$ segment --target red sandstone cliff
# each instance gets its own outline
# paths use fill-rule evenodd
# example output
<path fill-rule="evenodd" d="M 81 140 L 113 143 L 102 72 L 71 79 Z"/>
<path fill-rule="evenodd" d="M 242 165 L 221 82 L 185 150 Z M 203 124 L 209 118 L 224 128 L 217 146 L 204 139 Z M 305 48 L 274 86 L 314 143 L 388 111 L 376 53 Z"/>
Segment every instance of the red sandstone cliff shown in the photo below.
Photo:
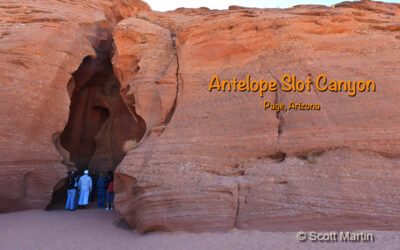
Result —
<path fill-rule="evenodd" d="M 67 83 L 71 92 L 74 88 L 73 75 L 86 56 L 94 56 L 102 41 L 110 40 L 113 27 L 119 20 L 133 15 L 142 10 L 150 10 L 147 4 L 136 0 L 97 1 L 55 1 L 47 0 L 34 2 L 28 1 L 9 1 L 0 3 L 0 69 L 0 132 L 0 200 L 0 212 L 33 208 L 45 208 L 50 201 L 53 191 L 59 187 L 66 176 L 67 168 L 61 161 L 70 166 L 69 153 L 61 147 L 59 137 L 67 122 L 70 103 L 70 98 L 67 88 Z"/>
<path fill-rule="evenodd" d="M 315 6 L 298 6 L 288 9 L 253 9 L 234 7 L 220 12 L 206 9 L 181 9 L 171 12 L 137 12 L 150 9 L 141 2 L 82 2 L 86 15 L 81 15 L 71 3 L 53 10 L 47 0 L 42 6 L 18 3 L 3 6 L 0 48 L 2 52 L 1 90 L 0 196 L 10 201 L 0 205 L 2 211 L 46 206 L 57 182 L 65 176 L 66 168 L 59 164 L 63 154 L 65 164 L 71 164 L 62 146 L 57 153 L 51 138 L 56 141 L 67 123 L 69 103 L 67 84 L 78 87 L 82 81 L 88 93 L 99 88 L 109 90 L 121 86 L 120 95 L 99 94 L 95 107 L 105 108 L 112 103 L 125 103 L 124 108 L 114 108 L 116 117 L 103 124 L 101 111 L 79 106 L 78 110 L 93 113 L 94 126 L 99 132 L 86 140 L 91 145 L 78 150 L 81 144 L 63 140 L 63 145 L 79 158 L 90 157 L 84 164 L 120 161 L 123 154 L 120 149 L 126 135 L 127 140 L 141 139 L 137 148 L 128 152 L 116 170 L 116 207 L 132 226 L 143 232 L 155 230 L 185 230 L 194 231 L 227 230 L 231 228 L 285 230 L 345 227 L 399 229 L 400 213 L 399 199 L 400 131 L 399 105 L 400 5 L 367 1 L 339 4 L 333 7 Z M 378 91 L 350 97 L 343 93 L 322 93 L 315 91 L 299 93 L 269 92 L 262 98 L 252 93 L 208 92 L 208 85 L 214 73 L 225 79 L 242 78 L 249 74 L 256 79 L 280 79 L 283 74 L 294 74 L 304 79 L 308 76 L 315 77 L 322 73 L 333 79 L 373 79 Z M 112 31 L 113 49 L 108 51 L 116 78 L 101 83 L 76 76 L 85 66 L 78 67 L 88 54 L 97 61 L 101 40 L 110 42 Z M 295 112 L 263 111 L 263 102 L 267 99 L 274 103 L 286 103 L 290 100 L 321 104 L 322 111 Z M 75 129 L 67 125 L 65 132 L 74 141 Z M 83 92 L 82 101 L 94 97 Z M 119 139 L 110 143 L 115 133 Z"/>
<path fill-rule="evenodd" d="M 137 112 L 147 124 L 147 133 L 137 149 L 129 152 L 117 169 L 117 208 L 127 219 L 130 224 L 143 232 L 155 230 L 188 230 L 192 231 L 227 230 L 234 228 L 277 230 L 344 227 L 399 228 L 398 184 L 400 180 L 398 173 L 400 149 L 400 119 L 398 115 L 399 100 L 400 10 L 399 5 L 370 2 L 340 4 L 334 7 L 314 6 L 299 6 L 286 10 L 233 8 L 221 11 L 183 9 L 165 13 L 150 12 L 126 19 L 119 23 L 114 32 L 116 51 L 113 62 L 126 100 L 134 95 Z M 285 74 L 295 74 L 303 79 L 325 74 L 332 80 L 373 79 L 376 83 L 378 91 L 350 97 L 345 93 L 319 92 L 268 92 L 262 99 L 258 94 L 209 92 L 208 85 L 214 73 L 223 79 L 244 78 L 249 74 L 255 79 L 279 79 Z M 299 102 L 321 104 L 322 111 L 276 113 L 262 110 L 265 99 L 279 103 Z"/>

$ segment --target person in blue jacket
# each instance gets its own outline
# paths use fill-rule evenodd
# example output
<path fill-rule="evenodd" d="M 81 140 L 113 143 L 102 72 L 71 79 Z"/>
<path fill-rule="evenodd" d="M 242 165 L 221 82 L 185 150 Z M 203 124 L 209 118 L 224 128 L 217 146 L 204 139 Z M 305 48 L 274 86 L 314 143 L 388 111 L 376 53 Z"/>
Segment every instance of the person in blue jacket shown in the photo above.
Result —
<path fill-rule="evenodd" d="M 106 180 L 103 173 L 100 173 L 99 177 L 96 184 L 98 196 L 98 208 L 104 208 L 105 197 L 106 187 Z"/>

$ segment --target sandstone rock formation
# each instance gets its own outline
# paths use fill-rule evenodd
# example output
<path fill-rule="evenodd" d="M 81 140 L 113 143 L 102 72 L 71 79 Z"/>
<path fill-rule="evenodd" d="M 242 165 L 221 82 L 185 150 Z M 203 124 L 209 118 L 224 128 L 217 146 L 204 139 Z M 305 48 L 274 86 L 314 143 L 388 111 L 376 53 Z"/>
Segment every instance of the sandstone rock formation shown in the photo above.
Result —
<path fill-rule="evenodd" d="M 157 230 L 183 230 L 194 231 L 227 230 L 234 228 L 273 230 L 294 230 L 344 228 L 376 228 L 399 229 L 400 208 L 398 204 L 400 178 L 396 171 L 400 164 L 400 119 L 398 115 L 400 35 L 399 31 L 400 5 L 365 1 L 356 3 L 343 3 L 333 7 L 317 6 L 298 6 L 288 9 L 251 9 L 235 7 L 222 11 L 213 11 L 206 9 L 181 9 L 166 13 L 150 12 L 126 19 L 119 23 L 114 32 L 116 51 L 113 59 L 115 70 L 122 86 L 121 92 L 127 104 L 134 96 L 136 111 L 146 122 L 146 134 L 138 148 L 129 152 L 117 169 L 116 198 L 116 209 L 127 218 L 128 222 L 142 232 Z M 344 93 L 322 92 L 268 92 L 263 98 L 253 93 L 208 91 L 208 84 L 215 73 L 222 79 L 245 79 L 247 73 L 255 79 L 279 79 L 285 74 L 294 74 L 303 79 L 324 74 L 331 80 L 348 80 L 371 79 L 376 82 L 377 91 L 350 97 Z M 276 113 L 270 110 L 263 111 L 263 100 L 287 104 L 292 100 L 296 102 L 321 104 L 321 111 L 296 111 Z"/>
<path fill-rule="evenodd" d="M 316 5 L 298 6 L 288 9 L 253 9 L 231 6 L 229 10 L 183 9 L 164 13 L 152 12 L 147 4 L 137 0 L 42 1 L 13 1 L 0 4 L 0 66 L 0 130 L 0 212 L 24 209 L 46 207 L 54 190 L 62 186 L 68 168 L 93 168 L 105 171 L 113 168 L 123 158 L 116 172 L 116 208 L 132 226 L 143 232 L 158 230 L 174 231 L 178 230 L 197 231 L 229 230 L 233 228 L 270 230 L 377 229 L 399 229 L 400 215 L 399 197 L 400 133 L 399 103 L 400 5 L 367 1 L 359 2 L 346 2 L 330 7 Z M 224 92 L 208 91 L 209 82 L 216 73 L 221 79 L 244 79 L 248 73 L 255 79 L 279 80 L 285 74 L 294 74 L 303 79 L 324 74 L 331 80 L 347 80 L 370 79 L 376 82 L 377 92 L 359 94 L 350 98 L 346 93 L 318 92 L 266 92 L 262 98 L 256 93 Z M 299 102 L 321 104 L 321 111 L 277 112 L 262 109 L 265 100 L 275 103 Z"/>
<path fill-rule="evenodd" d="M 67 173 L 67 168 L 61 161 L 72 167 L 67 151 L 61 146 L 59 137 L 67 122 L 70 100 L 67 89 L 67 84 L 86 56 L 96 57 L 95 48 L 99 47 L 101 42 L 110 39 L 113 26 L 120 20 L 142 11 L 150 10 L 148 5 L 138 0 L 60 1 L 48 0 L 44 1 L 9 1 L 0 3 L 0 69 L 0 116 L 0 200 L 0 212 L 34 208 L 45 208 L 50 201 L 53 191 L 60 186 Z"/>

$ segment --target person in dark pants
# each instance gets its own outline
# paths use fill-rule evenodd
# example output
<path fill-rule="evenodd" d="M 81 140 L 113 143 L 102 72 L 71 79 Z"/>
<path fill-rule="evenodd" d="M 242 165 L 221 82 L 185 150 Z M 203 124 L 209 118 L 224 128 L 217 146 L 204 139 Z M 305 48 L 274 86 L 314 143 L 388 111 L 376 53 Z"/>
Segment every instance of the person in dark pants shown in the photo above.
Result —
<path fill-rule="evenodd" d="M 76 193 L 74 203 L 75 208 L 79 207 L 78 206 L 78 203 L 80 194 L 78 188 L 78 183 L 80 178 L 82 174 L 82 171 L 78 171 L 74 172 L 73 176 L 75 180 Z"/>
<path fill-rule="evenodd" d="M 73 175 L 74 173 L 69 172 L 68 174 L 67 181 L 67 200 L 65 209 L 68 210 L 72 211 L 75 210 L 75 200 L 76 192 L 75 179 Z"/>
<path fill-rule="evenodd" d="M 97 180 L 96 184 L 98 196 L 98 208 L 104 208 L 105 197 L 106 187 L 106 180 L 103 173 L 100 173 L 99 179 Z"/>
<path fill-rule="evenodd" d="M 97 189 L 96 184 L 97 184 L 98 176 L 96 172 L 96 169 L 93 169 L 90 176 L 92 179 L 94 185 L 93 186 L 93 191 L 91 193 L 90 197 L 90 201 L 93 201 L 97 193 Z"/>
<path fill-rule="evenodd" d="M 114 200 L 114 196 L 113 181 L 114 177 L 112 171 L 109 171 L 108 174 L 107 178 L 106 195 L 107 201 L 106 199 L 107 204 L 106 211 L 110 210 L 114 210 L 114 205 L 113 207 Z"/>

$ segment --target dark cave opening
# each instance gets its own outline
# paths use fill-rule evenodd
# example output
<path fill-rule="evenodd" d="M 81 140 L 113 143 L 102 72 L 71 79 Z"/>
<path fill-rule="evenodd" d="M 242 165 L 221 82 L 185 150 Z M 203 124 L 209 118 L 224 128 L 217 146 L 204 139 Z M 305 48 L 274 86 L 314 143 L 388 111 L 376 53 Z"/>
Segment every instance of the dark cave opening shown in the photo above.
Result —
<path fill-rule="evenodd" d="M 84 85 L 74 92 L 71 99 L 70 116 L 67 124 L 61 136 L 61 145 L 70 152 L 70 160 L 75 163 L 76 168 L 79 170 L 87 169 L 89 165 L 96 148 L 95 136 L 98 133 L 101 126 L 109 117 L 109 110 L 104 107 L 96 106 L 96 97 L 103 87 L 102 84 L 101 77 L 108 77 L 103 72 L 93 77 Z"/>
<path fill-rule="evenodd" d="M 146 127 L 144 120 L 136 114 L 135 110 L 129 110 L 127 106 L 124 102 L 120 94 L 120 84 L 114 73 L 111 61 L 112 53 L 112 41 L 102 41 L 96 51 L 96 57 L 92 57 L 88 56 L 84 58 L 79 68 L 73 74 L 67 88 L 71 98 L 69 118 L 67 123 L 59 138 L 63 148 L 69 152 L 69 158 L 67 161 L 74 164 L 68 166 L 69 170 L 76 170 L 81 171 L 87 169 L 90 171 L 95 170 L 99 173 L 105 174 L 109 171 L 113 171 L 123 158 L 126 153 L 126 145 L 136 145 L 144 135 Z M 53 198 L 48 208 L 52 209 L 56 204 L 60 205 L 61 201 L 65 201 L 65 186 L 60 188 L 53 193 Z"/>
<path fill-rule="evenodd" d="M 68 121 L 60 137 L 61 144 L 70 154 L 70 160 L 74 163 L 77 170 L 82 170 L 87 169 L 91 170 L 95 169 L 100 172 L 114 171 L 116 167 L 126 153 L 123 148 L 125 143 L 129 141 L 139 142 L 145 131 L 145 122 L 135 112 L 135 110 L 128 110 L 120 94 L 120 84 L 114 73 L 111 61 L 111 43 L 104 40 L 96 51 L 97 57 L 85 57 L 82 63 L 78 69 L 73 75 L 68 87 L 71 97 L 70 112 Z"/>

